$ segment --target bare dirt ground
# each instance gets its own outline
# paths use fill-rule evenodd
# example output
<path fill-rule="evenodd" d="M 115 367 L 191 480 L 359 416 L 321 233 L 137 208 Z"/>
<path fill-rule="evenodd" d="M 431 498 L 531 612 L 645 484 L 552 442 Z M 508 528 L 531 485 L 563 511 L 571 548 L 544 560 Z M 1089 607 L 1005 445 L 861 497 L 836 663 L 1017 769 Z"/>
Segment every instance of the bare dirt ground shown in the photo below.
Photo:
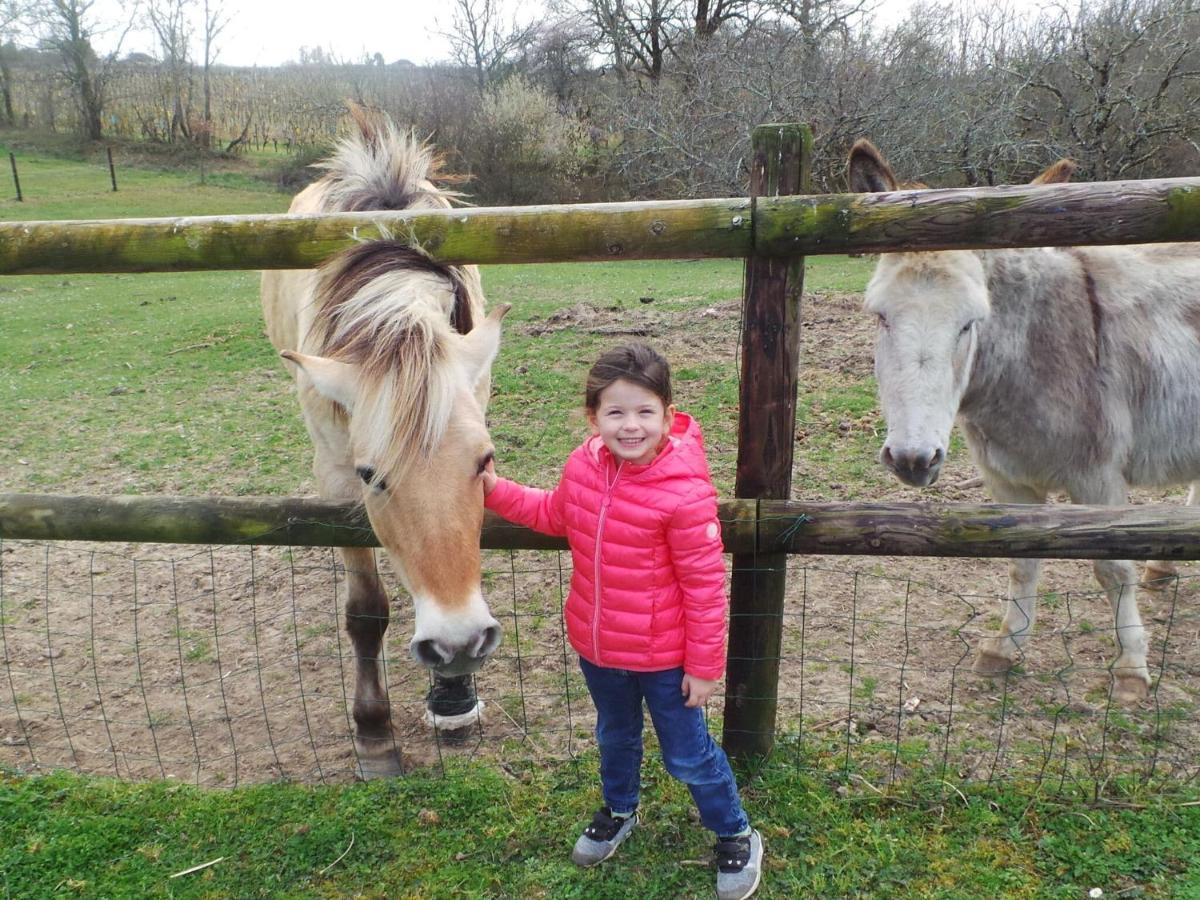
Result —
<path fill-rule="evenodd" d="M 334 551 L 308 549 L 9 543 L 0 544 L 0 764 L 28 770 L 61 767 L 134 779 L 168 777 L 214 786 L 273 780 L 345 781 L 355 773 L 347 699 L 353 691 L 351 649 L 338 623 L 344 588 Z M 997 624 L 1007 571 L 1004 561 L 802 557 L 791 562 L 779 682 L 779 752 L 810 760 L 814 752 L 846 763 L 873 785 L 934 771 L 944 784 L 983 779 L 1035 779 L 1048 788 L 1083 780 L 1100 791 L 1126 775 L 1159 791 L 1188 791 L 1200 772 L 1194 749 L 1200 727 L 1200 617 L 1195 610 L 1194 566 L 1164 591 L 1143 594 L 1142 613 L 1151 632 L 1155 686 L 1148 701 L 1128 708 L 1110 702 L 1107 666 L 1114 656 L 1109 607 L 1085 563 L 1057 560 L 1046 565 L 1039 622 L 1020 669 L 1008 678 L 981 678 L 970 672 L 974 644 Z M 572 653 L 565 647 L 560 613 L 570 569 L 568 554 L 488 552 L 484 589 L 507 634 L 501 651 L 476 679 L 487 708 L 481 725 L 453 744 L 433 734 L 422 721 L 429 678 L 406 657 L 412 610 L 402 594 L 393 601 L 387 667 L 397 742 L 414 765 L 430 765 L 452 756 L 483 756 L 504 763 L 560 759 L 590 745 L 591 709 Z M 833 465 L 805 457 L 805 442 L 819 432 L 876 440 L 882 427 L 875 413 L 851 419 L 815 408 L 799 432 L 795 496 L 810 499 L 986 501 L 965 451 L 953 454 L 937 491 L 921 495 L 881 476 L 853 485 Z M 861 381 L 871 374 L 871 325 L 859 311 L 858 295 L 820 295 L 806 298 L 802 385 Z M 698 358 L 736 363 L 737 302 L 713 305 L 687 324 L 646 309 L 632 325 L 679 365 Z M 630 334 L 630 315 L 586 306 L 555 313 L 538 328 L 581 327 Z M 733 449 L 712 446 L 716 467 L 732 465 Z M 1135 496 L 1135 502 L 1163 500 L 1165 493 Z M 96 488 L 63 484 L 63 493 Z"/>

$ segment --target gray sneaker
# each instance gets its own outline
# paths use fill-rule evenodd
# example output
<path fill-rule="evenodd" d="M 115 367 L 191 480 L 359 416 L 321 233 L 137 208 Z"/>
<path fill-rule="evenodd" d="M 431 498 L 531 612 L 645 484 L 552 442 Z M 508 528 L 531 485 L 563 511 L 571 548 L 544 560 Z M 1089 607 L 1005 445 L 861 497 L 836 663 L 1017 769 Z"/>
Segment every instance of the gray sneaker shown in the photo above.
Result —
<path fill-rule="evenodd" d="M 755 829 L 748 836 L 718 839 L 714 849 L 717 866 L 717 900 L 742 900 L 749 897 L 756 891 L 761 879 L 763 848 L 761 834 Z"/>
<path fill-rule="evenodd" d="M 575 844 L 571 857 L 573 862 L 582 867 L 593 866 L 611 857 L 620 845 L 628 836 L 638 822 L 638 815 L 636 811 L 625 817 L 613 817 L 610 808 L 606 806 L 598 810 Z"/>

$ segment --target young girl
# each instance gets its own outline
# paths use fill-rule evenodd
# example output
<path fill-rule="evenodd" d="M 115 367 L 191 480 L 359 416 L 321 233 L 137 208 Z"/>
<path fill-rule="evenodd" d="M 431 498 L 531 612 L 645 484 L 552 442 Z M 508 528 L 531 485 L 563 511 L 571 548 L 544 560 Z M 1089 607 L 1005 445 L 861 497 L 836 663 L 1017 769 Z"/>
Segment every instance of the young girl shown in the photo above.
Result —
<path fill-rule="evenodd" d="M 643 702 L 648 707 L 668 771 L 688 785 L 705 826 L 716 833 L 717 889 L 721 900 L 750 897 L 759 884 L 763 851 L 760 834 L 749 826 L 726 755 L 710 736 L 701 710 L 723 676 L 727 602 L 717 504 L 698 424 L 672 405 L 669 365 L 658 353 L 636 342 L 605 353 L 589 371 L 584 404 L 593 435 L 567 459 L 558 487 L 548 493 L 496 477 L 490 468 L 484 474 L 485 506 L 509 520 L 544 533 L 567 536 L 575 566 L 565 612 L 569 640 L 576 651 L 595 707 L 604 804 L 576 842 L 571 859 L 583 867 L 609 858 L 637 824 L 642 752 Z"/>

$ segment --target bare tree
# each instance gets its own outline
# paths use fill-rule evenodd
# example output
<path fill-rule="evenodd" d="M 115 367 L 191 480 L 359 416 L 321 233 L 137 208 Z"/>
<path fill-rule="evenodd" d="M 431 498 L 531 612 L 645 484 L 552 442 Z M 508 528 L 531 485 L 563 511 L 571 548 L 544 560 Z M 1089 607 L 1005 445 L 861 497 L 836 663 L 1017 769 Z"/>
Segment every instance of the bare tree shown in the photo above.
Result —
<path fill-rule="evenodd" d="M 10 57 L 15 48 L 18 36 L 24 25 L 26 9 L 19 0 L 0 0 L 0 124 L 12 126 L 16 122 L 13 105 L 12 67 Z"/>
<path fill-rule="evenodd" d="M 211 69 L 215 63 L 218 55 L 216 42 L 221 33 L 230 22 L 231 15 L 225 11 L 223 3 L 218 0 L 202 0 L 203 4 L 203 118 L 204 128 L 200 143 L 206 147 L 210 146 L 212 138 Z"/>
<path fill-rule="evenodd" d="M 607 51 L 619 76 L 623 78 L 627 72 L 638 72 L 655 81 L 663 76 L 667 59 L 680 37 L 692 30 L 685 20 L 685 0 L 583 0 L 580 10 L 596 32 L 596 48 Z"/>
<path fill-rule="evenodd" d="M 757 4 L 751 0 L 694 0 L 694 12 L 695 34 L 700 37 L 706 37 L 715 34 L 725 22 L 741 20 L 746 23 L 750 22 Z"/>
<path fill-rule="evenodd" d="M 453 62 L 472 73 L 478 93 L 482 97 L 490 86 L 500 80 L 517 58 L 527 50 L 536 37 L 538 30 L 537 24 L 519 24 L 515 14 L 508 16 L 504 0 L 452 0 L 450 29 L 444 33 L 450 42 Z"/>
<path fill-rule="evenodd" d="M 878 0 L 766 0 L 765 5 L 784 19 L 794 24 L 805 42 L 812 44 L 835 32 L 847 33 L 854 21 L 873 11 L 878 5 Z"/>
<path fill-rule="evenodd" d="M 1180 161 L 1177 148 L 1191 148 L 1193 164 L 1200 153 L 1200 91 L 1197 83 L 1200 78 L 1200 4 L 1195 0 L 1085 0 L 1076 11 L 1060 10 L 1031 34 L 1022 59 L 1014 61 L 1012 72 L 1024 81 L 1020 119 L 1026 130 L 1058 145 L 1078 159 L 1085 173 L 1095 178 L 1108 179 L 1165 173 Z"/>
<path fill-rule="evenodd" d="M 191 62 L 189 50 L 191 35 L 189 16 L 192 0 L 149 0 L 146 9 L 146 17 L 157 39 L 161 56 L 161 73 L 164 85 L 164 102 L 170 109 L 164 110 L 166 122 L 164 136 L 168 143 L 174 143 L 177 135 L 190 139 L 191 75 Z"/>
<path fill-rule="evenodd" d="M 591 38 L 586 22 L 572 12 L 552 4 L 547 8 L 547 18 L 530 48 L 527 60 L 527 75 L 550 91 L 561 106 L 574 102 L 577 89 L 585 79 L 590 68 L 589 50 Z"/>
<path fill-rule="evenodd" d="M 106 84 L 111 76 L 112 66 L 120 51 L 121 43 L 133 24 L 132 18 L 126 23 L 114 50 L 102 59 L 95 52 L 92 43 L 97 27 L 95 0 L 31 0 L 31 16 L 40 35 L 42 44 L 56 51 L 60 59 L 63 75 L 74 95 L 80 118 L 80 127 L 84 136 L 96 141 L 102 137 Z"/>

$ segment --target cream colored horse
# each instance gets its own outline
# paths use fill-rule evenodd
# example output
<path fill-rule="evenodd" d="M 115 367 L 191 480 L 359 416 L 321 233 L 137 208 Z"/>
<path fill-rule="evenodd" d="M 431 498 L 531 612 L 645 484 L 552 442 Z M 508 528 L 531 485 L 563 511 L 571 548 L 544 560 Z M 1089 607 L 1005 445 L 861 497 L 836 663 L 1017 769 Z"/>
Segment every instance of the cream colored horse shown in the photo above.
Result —
<path fill-rule="evenodd" d="M 1200 476 L 1200 248 L 1192 244 L 883 254 L 867 288 L 865 308 L 878 318 L 875 370 L 888 429 L 880 460 L 904 482 L 923 488 L 935 481 L 946 454 L 952 425 L 958 420 L 991 496 L 998 502 L 1035 504 L 1062 490 L 1076 503 L 1116 505 L 1126 504 L 1128 487 L 1187 483 Z M 1148 693 L 1147 636 L 1138 611 L 1136 569 L 1129 561 L 1095 560 L 1093 569 L 1112 606 L 1119 656 L 1110 666 L 1117 699 L 1141 699 Z M 1034 625 L 1040 559 L 1013 559 L 1000 633 L 981 642 L 975 670 L 987 674 L 1006 672 L 1019 658 Z M 898 182 L 881 154 L 865 140 L 852 148 L 849 165 L 851 189 L 860 192 L 894 191 Z M 1040 176 L 1040 182 L 1067 180 L 1072 167 L 1062 163 Z M 1168 564 L 1157 563 L 1153 575 L 1164 573 Z"/>
<path fill-rule="evenodd" d="M 501 642 L 501 629 L 482 596 L 479 540 L 483 517 L 482 471 L 494 453 L 485 422 L 492 362 L 498 350 L 503 307 L 484 319 L 482 290 L 476 269 L 443 266 L 396 240 L 364 242 L 338 255 L 316 271 L 268 271 L 262 277 L 262 296 L 268 336 L 292 367 L 305 422 L 315 448 L 313 471 L 322 497 L 363 503 L 371 524 L 415 605 L 415 632 L 409 645 L 413 658 L 442 676 L 461 676 L 477 670 Z M 327 174 L 293 198 L 290 213 L 383 209 L 444 209 L 454 194 L 436 187 L 437 161 L 428 147 L 397 131 L 388 119 L 353 109 L 357 129 L 323 165 Z M 353 711 L 360 768 L 366 778 L 400 771 L 381 668 L 382 641 L 389 617 L 388 600 L 370 549 L 343 549 L 348 585 L 346 624 L 357 662 Z"/>

